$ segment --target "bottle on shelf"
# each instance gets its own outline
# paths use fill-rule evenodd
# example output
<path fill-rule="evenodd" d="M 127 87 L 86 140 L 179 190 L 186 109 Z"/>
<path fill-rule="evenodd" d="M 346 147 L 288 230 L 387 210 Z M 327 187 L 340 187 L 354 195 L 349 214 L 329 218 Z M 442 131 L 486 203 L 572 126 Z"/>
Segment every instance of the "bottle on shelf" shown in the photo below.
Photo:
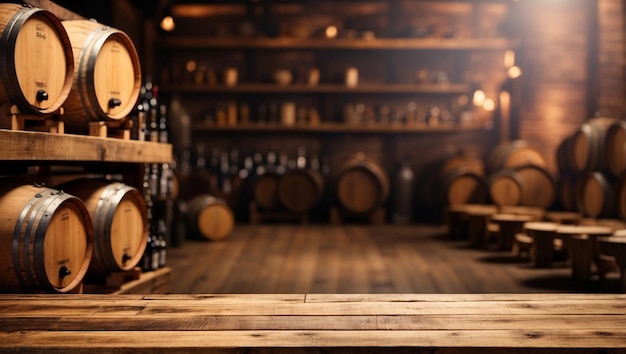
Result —
<path fill-rule="evenodd" d="M 167 246 L 166 237 L 167 229 L 165 221 L 159 218 L 157 226 L 157 241 L 159 249 L 159 255 L 158 268 L 162 268 L 166 266 L 167 250 Z"/>
<path fill-rule="evenodd" d="M 413 191 L 415 179 L 414 173 L 410 166 L 408 157 L 405 156 L 396 172 L 394 187 L 395 188 L 392 219 L 393 223 L 403 224 L 407 224 L 411 222 L 413 210 Z"/>

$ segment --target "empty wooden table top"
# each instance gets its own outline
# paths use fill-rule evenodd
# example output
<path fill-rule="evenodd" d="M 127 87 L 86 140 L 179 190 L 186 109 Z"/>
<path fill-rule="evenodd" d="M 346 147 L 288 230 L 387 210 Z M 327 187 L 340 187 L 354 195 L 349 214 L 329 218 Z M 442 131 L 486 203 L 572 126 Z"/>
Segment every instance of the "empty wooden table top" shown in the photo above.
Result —
<path fill-rule="evenodd" d="M 614 294 L 242 294 L 172 295 L 0 295 L 0 352 L 75 352 L 96 353 L 111 352 L 228 353 L 253 352 L 306 353 L 331 352 L 351 353 L 364 352 L 462 352 L 466 353 L 533 352 L 553 353 L 565 349 L 584 349 L 584 353 L 626 348 L 626 295 Z"/>

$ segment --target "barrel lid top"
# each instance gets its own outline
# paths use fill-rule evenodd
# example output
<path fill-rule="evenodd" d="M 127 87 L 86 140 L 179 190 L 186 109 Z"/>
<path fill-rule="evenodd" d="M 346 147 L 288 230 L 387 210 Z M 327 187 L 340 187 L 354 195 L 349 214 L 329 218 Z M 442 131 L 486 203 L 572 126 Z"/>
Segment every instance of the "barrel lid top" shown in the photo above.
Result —
<path fill-rule="evenodd" d="M 536 221 L 534 222 L 528 222 L 524 224 L 524 228 L 528 230 L 543 231 L 556 231 L 558 226 L 556 223 L 552 222 L 542 222 Z"/>
<path fill-rule="evenodd" d="M 560 225 L 557 229 L 557 233 L 566 234 L 576 234 L 597 235 L 610 235 L 614 232 L 611 228 L 603 226 L 583 225 Z"/>
<path fill-rule="evenodd" d="M 530 221 L 532 220 L 532 216 L 528 215 L 519 214 L 499 213 L 497 214 L 492 215 L 491 220 L 494 221 L 520 221 L 518 222 Z"/>

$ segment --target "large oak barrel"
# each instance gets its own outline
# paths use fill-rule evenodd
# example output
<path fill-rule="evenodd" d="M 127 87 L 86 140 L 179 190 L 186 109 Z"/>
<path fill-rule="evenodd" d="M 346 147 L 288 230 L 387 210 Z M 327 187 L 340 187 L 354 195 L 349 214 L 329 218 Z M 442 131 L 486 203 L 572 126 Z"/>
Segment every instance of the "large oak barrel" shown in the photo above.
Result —
<path fill-rule="evenodd" d="M 543 155 L 538 151 L 532 147 L 524 140 L 513 140 L 515 141 L 504 142 L 495 147 L 488 155 L 486 165 L 488 173 L 494 173 L 503 169 L 527 165 L 535 165 L 545 167 L 547 164 Z"/>
<path fill-rule="evenodd" d="M 232 233 L 235 222 L 234 215 L 231 209 L 228 205 L 225 200 L 206 194 L 193 197 L 187 204 L 186 218 L 188 228 L 192 236 L 199 236 L 214 241 L 222 240 L 228 237 Z"/>
<path fill-rule="evenodd" d="M 280 175 L 274 171 L 265 171 L 265 172 L 254 177 L 252 181 L 252 198 L 262 210 L 275 210 L 280 208 L 281 204 L 278 193 L 278 188 L 280 179 Z"/>
<path fill-rule="evenodd" d="M 554 177 L 544 168 L 538 165 L 530 164 L 528 165 L 518 166 L 513 169 L 521 182 L 522 182 L 522 198 L 521 205 L 525 206 L 542 208 L 547 209 L 554 203 L 556 196 L 556 183 Z"/>
<path fill-rule="evenodd" d="M 615 176 L 620 176 L 626 169 L 626 122 L 621 120 L 616 120 L 608 127 L 605 138 L 605 154 L 607 161 L 607 166 L 608 172 Z"/>
<path fill-rule="evenodd" d="M 607 164 L 605 144 L 605 138 L 607 130 L 616 120 L 612 118 L 601 118 L 593 118 L 580 126 L 572 135 L 566 146 L 567 152 L 569 170 L 575 173 L 579 173 L 585 171 L 603 171 L 607 168 Z"/>
<path fill-rule="evenodd" d="M 55 112 L 64 104 L 70 92 L 72 85 L 72 77 L 74 70 L 74 60 L 68 36 L 60 20 L 48 11 L 24 5 L 4 3 L 0 5 L 0 54 L 0 104 L 7 103 L 16 104 L 22 113 L 39 114 L 46 114 Z"/>
<path fill-rule="evenodd" d="M 93 276 L 99 276 L 108 274 L 112 272 L 129 270 L 136 266 L 141 259 L 147 243 L 148 231 L 148 226 L 146 206 L 141 193 L 133 187 L 117 181 L 81 178 L 63 184 L 57 187 L 76 196 L 83 200 L 91 216 L 94 227 L 94 259 L 90 267 L 88 275 Z"/>
<path fill-rule="evenodd" d="M 54 292 L 70 292 L 80 285 L 88 269 L 93 251 L 93 224 L 84 203 L 76 197 L 57 190 L 35 185 L 29 185 L 14 181 L 0 181 L 0 292 L 11 292 L 23 290 Z"/>
<path fill-rule="evenodd" d="M 523 182 L 515 171 L 511 169 L 505 169 L 491 175 L 485 180 L 488 187 L 490 200 L 496 205 L 500 207 L 505 206 L 514 206 L 521 205 L 523 200 Z"/>
<path fill-rule="evenodd" d="M 614 188 L 615 190 L 615 195 L 617 199 L 616 205 L 617 209 L 617 213 L 620 219 L 626 220 L 626 172 L 624 172 L 616 179 Z"/>
<path fill-rule="evenodd" d="M 131 112 L 139 94 L 141 82 L 141 70 L 138 55 L 131 39 L 123 32 L 117 29 L 109 27 L 94 21 L 82 20 L 62 21 L 69 36 L 75 57 L 75 65 L 73 85 L 65 106 L 66 121 L 73 127 L 83 130 L 87 128 L 88 121 L 98 121 L 121 122 Z"/>
<path fill-rule="evenodd" d="M 576 203 L 578 211 L 585 216 L 593 218 L 608 217 L 613 217 L 616 213 L 616 197 L 614 187 L 615 181 L 610 177 L 599 172 L 588 172 L 580 176 L 576 186 Z"/>
<path fill-rule="evenodd" d="M 434 190 L 436 194 L 436 199 L 439 205 L 484 204 L 487 200 L 487 189 L 482 175 L 463 167 L 459 167 L 443 173 L 439 177 L 438 184 Z"/>
<path fill-rule="evenodd" d="M 362 153 L 357 153 L 354 157 L 346 161 L 339 169 L 335 178 L 336 197 L 340 205 L 348 211 L 359 214 L 369 213 L 382 205 L 386 200 L 389 194 L 389 179 L 387 174 L 383 168 L 376 162 Z"/>
<path fill-rule="evenodd" d="M 277 189 L 278 197 L 282 206 L 289 211 L 296 213 L 302 213 L 310 211 L 320 200 L 324 191 L 324 185 L 323 178 L 320 172 L 310 169 L 294 169 L 284 173 L 280 178 Z"/>

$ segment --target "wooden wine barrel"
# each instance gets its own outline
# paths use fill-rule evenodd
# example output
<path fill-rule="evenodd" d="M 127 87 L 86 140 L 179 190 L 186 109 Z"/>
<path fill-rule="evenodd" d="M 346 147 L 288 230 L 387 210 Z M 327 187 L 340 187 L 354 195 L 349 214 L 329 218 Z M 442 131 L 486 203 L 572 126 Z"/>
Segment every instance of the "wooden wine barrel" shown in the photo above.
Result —
<path fill-rule="evenodd" d="M 513 168 L 519 179 L 522 183 L 522 198 L 521 205 L 525 206 L 536 207 L 547 209 L 554 203 L 556 196 L 556 183 L 554 177 L 544 168 L 538 165 L 531 164 Z"/>
<path fill-rule="evenodd" d="M 572 211 L 577 210 L 576 203 L 576 186 L 578 179 L 576 176 L 570 175 L 562 175 L 557 182 L 558 194 L 558 198 L 561 209 L 568 211 Z"/>
<path fill-rule="evenodd" d="M 310 169 L 293 169 L 283 174 L 280 178 L 278 183 L 277 192 L 280 203 L 288 210 L 295 213 L 301 213 L 310 211 L 320 200 L 324 191 L 324 184 L 322 175 L 318 171 Z"/>
<path fill-rule="evenodd" d="M 358 153 L 352 158 L 345 162 L 339 169 L 335 178 L 335 186 L 337 199 L 340 205 L 348 211 L 359 214 L 370 213 L 383 204 L 386 200 L 389 194 L 389 179 L 387 174 L 381 166 L 376 162 L 362 153 Z"/>
<path fill-rule="evenodd" d="M 148 234 L 148 226 L 146 206 L 141 193 L 133 187 L 120 182 L 108 180 L 81 178 L 59 185 L 57 188 L 75 195 L 83 200 L 92 219 L 94 227 L 94 259 L 89 269 L 88 276 L 99 276 L 109 274 L 113 272 L 131 270 L 139 263 L 146 247 Z"/>
<path fill-rule="evenodd" d="M 500 144 L 493 149 L 488 156 L 486 165 L 488 173 L 494 173 L 503 169 L 527 165 L 535 165 L 545 167 L 547 164 L 545 158 L 540 152 L 533 148 L 524 140 L 513 140 L 515 141 L 504 142 Z"/>
<path fill-rule="evenodd" d="M 605 154 L 607 161 L 607 171 L 614 176 L 619 176 L 626 171 L 626 122 L 621 120 L 615 120 L 608 128 L 606 133 L 604 146 L 605 148 Z"/>
<path fill-rule="evenodd" d="M 575 173 L 587 171 L 604 171 L 607 167 L 607 162 L 605 150 L 605 138 L 608 127 L 612 125 L 616 120 L 612 118 L 601 118 L 592 119 L 582 125 L 572 134 L 571 139 L 567 146 L 569 151 L 567 153 L 569 170 Z"/>
<path fill-rule="evenodd" d="M 72 78 L 74 71 L 74 62 L 71 45 L 67 33 L 58 18 L 48 11 L 24 5 L 4 3 L 0 5 L 0 54 L 0 104 L 7 103 L 15 104 L 22 113 L 39 114 L 46 114 L 56 112 L 64 103 L 68 97 L 72 86 Z"/>
<path fill-rule="evenodd" d="M 274 172 L 267 171 L 262 174 L 255 176 L 252 182 L 252 198 L 262 210 L 276 210 L 280 208 L 281 204 L 278 194 L 278 188 L 280 179 L 280 175 Z"/>
<path fill-rule="evenodd" d="M 616 179 L 615 184 L 615 195 L 617 199 L 616 205 L 617 211 L 617 215 L 621 220 L 626 220 L 626 172 L 624 172 Z"/>
<path fill-rule="evenodd" d="M 75 65 L 73 85 L 65 106 L 65 114 L 68 125 L 81 129 L 86 129 L 89 121 L 106 121 L 114 123 L 123 121 L 133 108 L 139 95 L 141 80 L 141 69 L 138 55 L 131 39 L 123 32 L 117 29 L 109 27 L 94 21 L 79 20 L 61 22 L 68 33 L 75 57 Z"/>
<path fill-rule="evenodd" d="M 500 207 L 505 206 L 514 206 L 521 205 L 523 193 L 523 182 L 514 170 L 509 169 L 505 169 L 491 175 L 486 179 L 490 200 L 496 205 Z"/>
<path fill-rule="evenodd" d="M 437 206 L 471 204 L 483 204 L 487 202 L 488 193 L 483 176 L 463 167 L 461 167 L 445 172 L 439 176 L 438 184 L 433 190 L 436 194 L 435 198 Z"/>
<path fill-rule="evenodd" d="M 222 240 L 228 237 L 232 232 L 234 227 L 235 221 L 234 215 L 231 209 L 228 205 L 225 200 L 207 194 L 203 194 L 193 198 L 187 203 L 187 207 L 186 216 L 188 228 L 192 236 L 199 236 L 209 240 L 216 241 Z"/>
<path fill-rule="evenodd" d="M 614 180 L 610 177 L 599 172 L 587 172 L 581 176 L 576 186 L 576 200 L 577 210 L 585 216 L 593 218 L 608 217 L 613 217 L 616 213 L 616 197 L 614 194 Z"/>
<path fill-rule="evenodd" d="M 57 190 L 35 185 L 29 185 L 14 181 L 0 181 L 0 292 L 12 292 L 25 290 L 66 293 L 75 289 L 82 281 L 88 269 L 93 251 L 93 224 L 84 203 L 77 197 Z"/>

